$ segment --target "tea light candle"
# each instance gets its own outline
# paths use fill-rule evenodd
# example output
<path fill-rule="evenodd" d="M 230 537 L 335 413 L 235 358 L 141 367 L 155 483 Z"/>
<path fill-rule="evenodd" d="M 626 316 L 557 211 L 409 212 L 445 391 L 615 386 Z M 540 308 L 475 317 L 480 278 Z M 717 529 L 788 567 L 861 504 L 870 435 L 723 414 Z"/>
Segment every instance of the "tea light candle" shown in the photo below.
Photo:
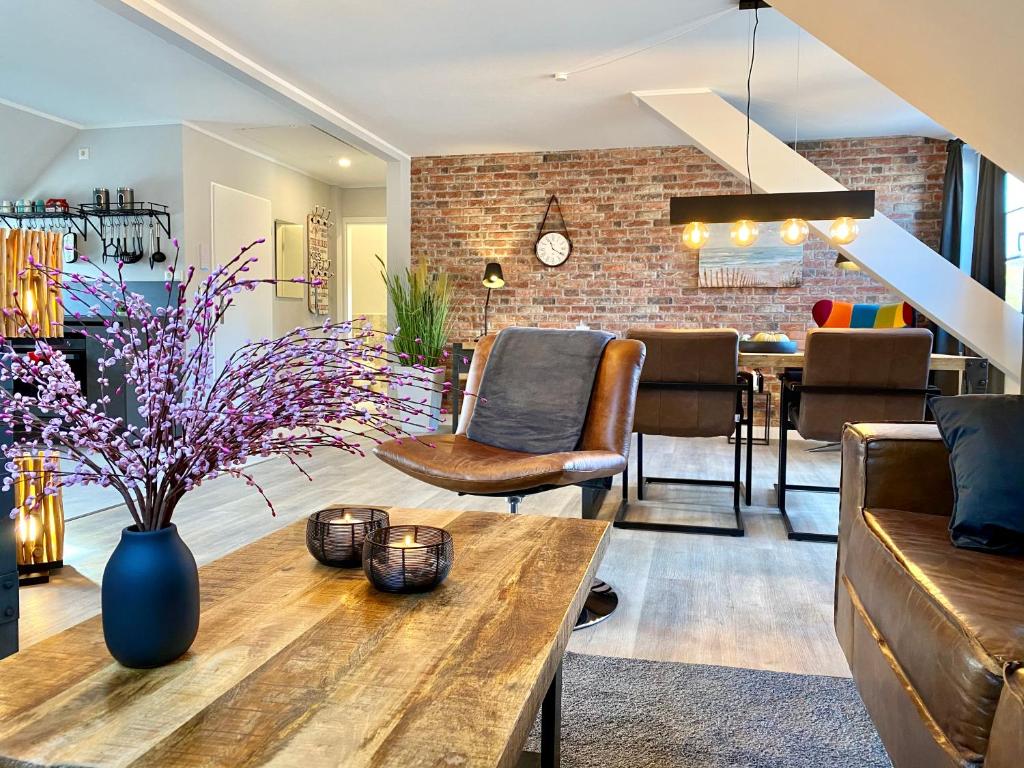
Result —
<path fill-rule="evenodd" d="M 451 534 L 444 529 L 427 526 L 410 525 L 381 528 L 369 534 L 364 542 L 363 566 L 366 576 L 377 589 L 387 592 L 408 593 L 429 591 L 444 581 L 451 569 L 454 559 L 454 547 Z"/>
<path fill-rule="evenodd" d="M 317 512 L 310 516 L 307 523 L 306 541 L 308 550 L 321 563 L 335 567 L 359 567 L 362 562 L 362 551 L 366 536 L 373 531 L 387 526 L 389 521 L 386 510 L 375 507 L 354 507 L 334 506 Z"/>

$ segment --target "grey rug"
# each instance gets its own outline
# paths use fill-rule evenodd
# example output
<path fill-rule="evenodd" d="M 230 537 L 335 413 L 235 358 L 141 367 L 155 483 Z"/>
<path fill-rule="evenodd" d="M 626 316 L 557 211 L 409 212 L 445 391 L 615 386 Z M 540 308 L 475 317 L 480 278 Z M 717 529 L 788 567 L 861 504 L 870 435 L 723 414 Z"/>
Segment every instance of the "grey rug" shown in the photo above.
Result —
<path fill-rule="evenodd" d="M 841 768 L 890 768 L 891 764 L 851 679 L 804 675 L 700 665 L 633 660 L 568 653 L 563 666 L 562 768 Z M 539 722 L 530 738 L 529 749 L 538 750 Z"/>

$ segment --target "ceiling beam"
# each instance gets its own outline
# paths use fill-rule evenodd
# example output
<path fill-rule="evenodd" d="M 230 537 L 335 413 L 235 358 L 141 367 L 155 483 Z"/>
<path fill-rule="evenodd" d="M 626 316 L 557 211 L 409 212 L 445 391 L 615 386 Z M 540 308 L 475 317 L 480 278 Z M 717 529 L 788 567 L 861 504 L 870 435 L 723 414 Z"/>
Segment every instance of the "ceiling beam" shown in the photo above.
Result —
<path fill-rule="evenodd" d="M 854 242 L 836 249 L 886 286 L 896 292 L 933 321 L 995 364 L 1016 384 L 1021 373 L 1022 321 L 1020 313 L 877 210 L 873 218 L 860 221 L 860 234 Z M 739 177 L 746 179 L 746 116 L 709 89 L 634 92 L 633 96 L 688 136 L 696 146 Z M 750 153 L 753 190 L 766 193 L 842 191 L 845 187 L 756 123 L 750 123 Z M 827 241 L 830 221 L 809 221 L 810 227 Z"/>
<path fill-rule="evenodd" d="M 310 123 L 337 138 L 387 161 L 409 161 L 408 154 L 347 117 L 323 101 L 249 57 L 156 0 L 94 0 L 99 4 L 260 92 L 277 103 L 304 113 Z"/>
<path fill-rule="evenodd" d="M 1024 144 L 1019 137 L 1024 120 L 1024 101 L 1021 97 L 1021 84 L 1024 80 L 1024 59 L 1021 55 L 1021 33 L 1024 28 L 1024 3 L 1019 0 L 986 0 L 977 3 L 958 0 L 821 0 L 772 0 L 773 7 L 857 67 L 1009 172 L 1024 178 Z"/>

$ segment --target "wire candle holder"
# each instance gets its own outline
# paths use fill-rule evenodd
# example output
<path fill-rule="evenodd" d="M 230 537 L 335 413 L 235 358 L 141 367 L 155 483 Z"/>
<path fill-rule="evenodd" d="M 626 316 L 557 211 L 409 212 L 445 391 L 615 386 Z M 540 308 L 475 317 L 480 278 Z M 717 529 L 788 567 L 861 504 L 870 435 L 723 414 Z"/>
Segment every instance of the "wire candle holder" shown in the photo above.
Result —
<path fill-rule="evenodd" d="M 362 563 L 363 546 L 366 538 L 372 532 L 389 525 L 389 518 L 385 509 L 373 507 L 332 506 L 314 513 L 308 517 L 306 535 L 307 548 L 316 560 L 331 567 L 359 567 Z"/>
<path fill-rule="evenodd" d="M 450 572 L 454 559 L 454 546 L 451 534 L 444 529 L 419 525 L 401 525 L 375 530 L 366 537 L 363 554 L 363 568 L 368 579 L 378 590 L 395 593 L 414 593 L 430 591 L 443 582 Z"/>

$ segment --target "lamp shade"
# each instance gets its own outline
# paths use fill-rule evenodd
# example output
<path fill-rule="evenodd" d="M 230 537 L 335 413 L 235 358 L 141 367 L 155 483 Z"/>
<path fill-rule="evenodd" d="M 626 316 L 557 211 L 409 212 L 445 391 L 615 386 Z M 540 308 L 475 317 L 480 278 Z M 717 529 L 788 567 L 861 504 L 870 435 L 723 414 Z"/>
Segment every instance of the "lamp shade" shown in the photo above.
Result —
<path fill-rule="evenodd" d="M 505 283 L 501 265 L 497 262 L 489 262 L 485 268 L 482 283 L 487 289 L 498 289 L 504 287 Z"/>
<path fill-rule="evenodd" d="M 836 260 L 835 265 L 837 268 L 848 271 L 860 271 L 860 266 L 840 253 Z"/>

